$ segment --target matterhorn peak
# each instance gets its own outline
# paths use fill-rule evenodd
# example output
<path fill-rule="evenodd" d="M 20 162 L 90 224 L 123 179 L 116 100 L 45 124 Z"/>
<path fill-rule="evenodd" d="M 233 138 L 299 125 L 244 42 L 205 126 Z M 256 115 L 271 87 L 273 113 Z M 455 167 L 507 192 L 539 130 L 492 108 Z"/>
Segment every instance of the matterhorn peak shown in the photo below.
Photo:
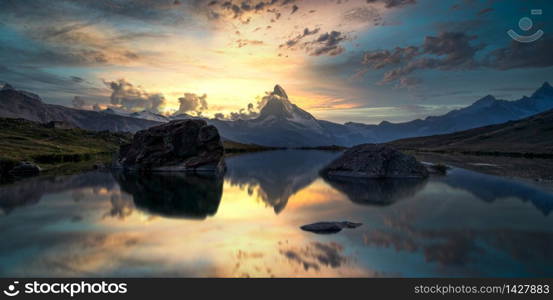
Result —
<path fill-rule="evenodd" d="M 288 97 L 285 91 L 281 86 L 277 84 L 274 88 L 273 95 L 277 95 L 283 98 L 288 99 Z"/>

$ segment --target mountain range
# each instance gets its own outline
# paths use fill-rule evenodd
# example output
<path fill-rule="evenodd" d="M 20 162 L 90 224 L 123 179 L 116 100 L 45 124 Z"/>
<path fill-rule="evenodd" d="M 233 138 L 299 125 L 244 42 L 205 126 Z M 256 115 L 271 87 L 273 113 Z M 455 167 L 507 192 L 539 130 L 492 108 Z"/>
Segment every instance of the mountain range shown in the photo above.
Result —
<path fill-rule="evenodd" d="M 332 145 L 350 146 L 362 143 L 379 143 L 406 138 L 450 133 L 524 118 L 553 108 L 553 88 L 547 81 L 529 97 L 524 97 L 515 101 L 500 100 L 490 95 L 484 97 L 467 107 L 439 116 L 434 116 L 401 123 L 392 123 L 384 121 L 377 125 L 370 125 L 352 122 L 341 124 L 316 119 L 313 115 L 292 103 L 282 86 L 277 85 L 267 97 L 264 105 L 256 118 L 244 120 L 204 119 L 209 123 L 216 126 L 223 137 L 237 142 L 279 147 L 310 147 Z M 7 84 L 0 92 L 0 117 L 15 118 L 23 118 L 39 122 L 66 121 L 84 129 L 93 130 L 127 131 L 132 132 L 175 119 L 192 118 L 188 115 L 166 116 L 146 111 L 130 113 L 112 108 L 101 111 L 79 110 L 58 105 L 44 104 L 36 94 L 16 90 Z"/>
<path fill-rule="evenodd" d="M 397 148 L 407 150 L 411 149 L 437 152 L 459 152 L 479 154 L 489 154 L 491 153 L 517 155 L 528 155 L 549 157 L 553 156 L 553 109 L 542 113 L 518 120 L 466 130 L 448 134 L 403 139 L 394 141 L 389 143 Z"/>

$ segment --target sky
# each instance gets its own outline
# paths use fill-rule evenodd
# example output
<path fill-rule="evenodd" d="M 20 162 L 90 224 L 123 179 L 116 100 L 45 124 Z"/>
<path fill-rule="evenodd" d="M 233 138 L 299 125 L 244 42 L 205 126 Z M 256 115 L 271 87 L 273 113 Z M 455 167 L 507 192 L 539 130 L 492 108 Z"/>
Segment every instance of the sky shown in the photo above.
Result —
<path fill-rule="evenodd" d="M 319 118 L 342 123 L 352 121 L 374 124 L 384 120 L 398 122 L 442 114 L 450 110 L 469 105 L 487 94 L 508 100 L 514 100 L 531 93 L 545 81 L 553 81 L 553 2 L 548 0 L 239 0 L 0 0 L 0 82 L 40 95 L 45 102 L 83 109 L 100 110 L 110 107 L 131 112 L 145 110 L 165 114 L 183 113 L 232 119 L 252 117 L 258 111 L 261 98 L 278 83 L 285 89 L 291 101 Z M 511 28 L 521 35 L 530 35 L 541 29 L 545 33 L 536 41 L 527 44 L 514 41 L 507 33 Z M 523 31 L 518 24 L 523 17 L 532 19 L 532 27 Z M 532 9 L 541 9 L 541 15 L 531 13 Z"/>

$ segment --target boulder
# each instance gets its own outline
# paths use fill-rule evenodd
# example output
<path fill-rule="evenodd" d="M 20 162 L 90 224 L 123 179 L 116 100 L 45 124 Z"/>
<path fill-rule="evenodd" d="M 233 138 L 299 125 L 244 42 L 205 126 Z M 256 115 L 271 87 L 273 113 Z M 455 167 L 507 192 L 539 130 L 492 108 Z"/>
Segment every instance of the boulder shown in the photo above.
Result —
<path fill-rule="evenodd" d="M 131 143 L 120 147 L 119 154 L 114 166 L 130 170 L 150 171 L 154 172 L 158 171 L 163 172 L 169 171 L 204 173 L 223 172 L 225 169 L 223 144 L 216 128 L 199 119 L 189 119 L 185 120 L 177 120 L 140 131 L 135 134 Z"/>
<path fill-rule="evenodd" d="M 363 144 L 351 148 L 345 152 L 321 171 L 324 176 L 331 177 L 377 178 L 426 178 L 429 174 L 426 168 L 412 156 L 402 153 L 387 145 L 373 144 Z"/>
<path fill-rule="evenodd" d="M 18 177 L 27 176 L 34 176 L 39 174 L 41 170 L 38 166 L 32 163 L 23 161 L 24 162 L 21 162 L 7 172 L 12 176 L 16 176 Z"/>
<path fill-rule="evenodd" d="M 343 228 L 356 228 L 362 225 L 362 223 L 357 223 L 346 221 L 340 222 L 320 222 L 301 226 L 300 228 L 305 231 L 308 231 L 321 234 L 328 234 L 340 232 Z"/>

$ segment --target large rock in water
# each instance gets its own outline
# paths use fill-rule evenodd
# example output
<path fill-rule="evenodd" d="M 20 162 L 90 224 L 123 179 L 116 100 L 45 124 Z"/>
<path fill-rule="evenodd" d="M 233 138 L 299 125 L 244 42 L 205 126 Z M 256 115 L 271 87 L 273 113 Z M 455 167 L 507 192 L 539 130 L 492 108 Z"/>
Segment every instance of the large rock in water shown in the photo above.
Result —
<path fill-rule="evenodd" d="M 215 127 L 207 124 L 204 120 L 194 119 L 174 121 L 137 132 L 134 136 L 131 144 L 120 147 L 119 156 L 115 166 L 130 170 L 153 171 L 178 171 L 202 173 L 217 173 L 225 171 L 224 154 L 224 148 L 219 133 Z"/>
<path fill-rule="evenodd" d="M 400 152 L 389 146 L 376 144 L 363 144 L 351 148 L 343 153 L 343 155 L 331 163 L 320 172 L 328 177 L 383 178 L 424 178 L 428 177 L 428 172 L 426 168 L 412 156 Z"/>

